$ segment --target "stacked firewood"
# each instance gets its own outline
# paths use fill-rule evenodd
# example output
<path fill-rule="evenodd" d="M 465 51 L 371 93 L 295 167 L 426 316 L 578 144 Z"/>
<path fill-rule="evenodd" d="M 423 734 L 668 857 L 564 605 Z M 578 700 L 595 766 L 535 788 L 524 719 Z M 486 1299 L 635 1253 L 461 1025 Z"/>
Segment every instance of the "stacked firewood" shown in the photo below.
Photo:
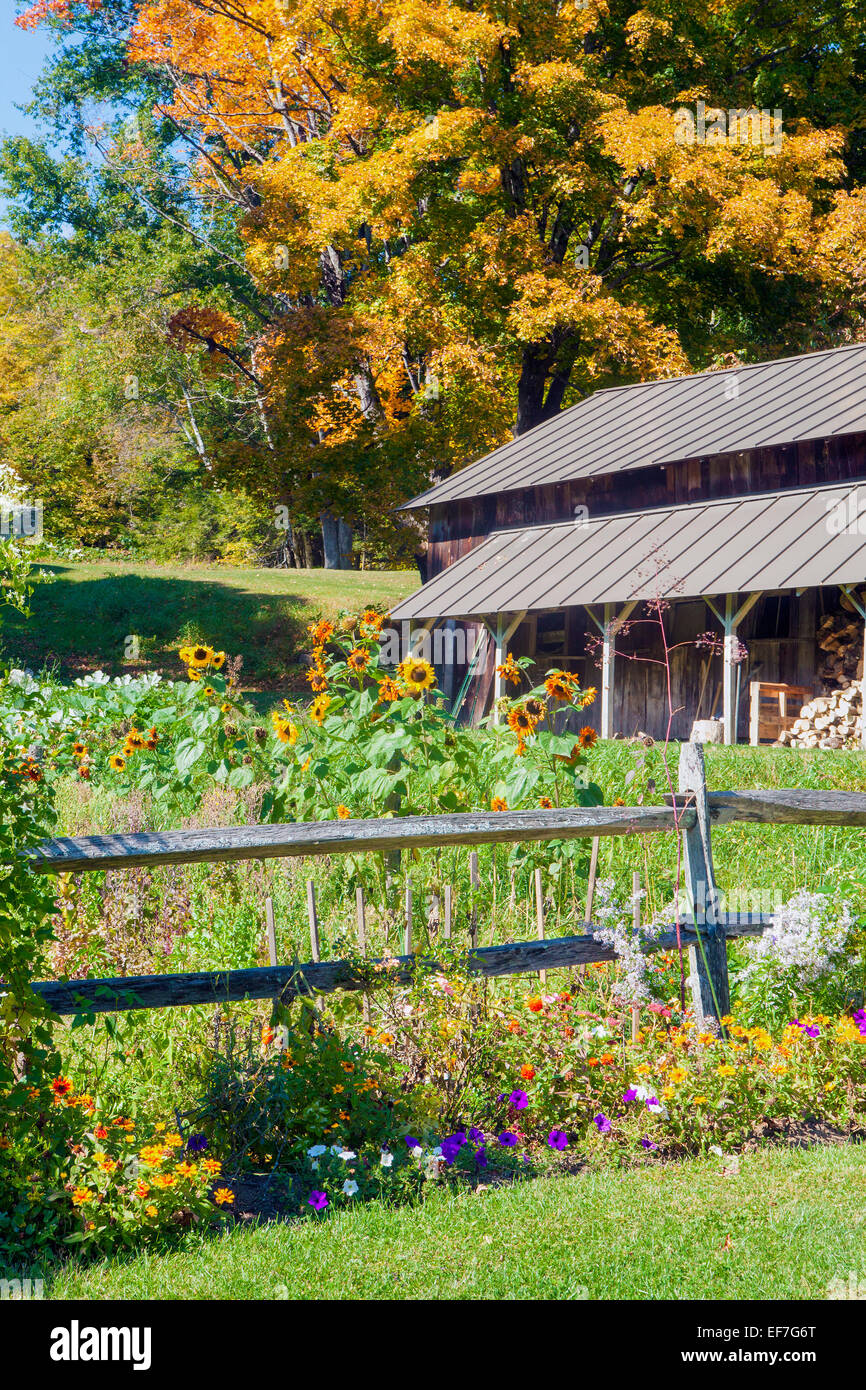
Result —
<path fill-rule="evenodd" d="M 791 727 L 780 734 L 779 744 L 796 747 L 845 748 L 860 746 L 860 719 L 862 708 L 863 680 L 848 682 L 841 688 L 823 696 L 816 696 L 801 708 L 800 714 Z"/>
<path fill-rule="evenodd" d="M 863 620 L 854 612 L 840 609 L 823 617 L 818 624 L 817 633 L 818 646 L 826 656 L 816 673 L 829 690 L 863 677 Z M 846 598 L 843 602 L 850 603 Z"/>

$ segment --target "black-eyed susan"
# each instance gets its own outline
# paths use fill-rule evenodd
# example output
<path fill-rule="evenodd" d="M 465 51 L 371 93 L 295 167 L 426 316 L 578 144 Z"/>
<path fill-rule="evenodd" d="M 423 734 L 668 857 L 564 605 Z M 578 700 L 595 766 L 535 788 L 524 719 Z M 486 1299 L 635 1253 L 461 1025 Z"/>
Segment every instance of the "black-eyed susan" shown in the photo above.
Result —
<path fill-rule="evenodd" d="M 508 810 L 508 804 L 506 799 L 495 795 L 491 800 L 491 809 L 495 812 L 503 812 Z"/>
<path fill-rule="evenodd" d="M 538 803 L 539 807 L 543 809 L 553 809 L 554 805 L 553 801 L 547 796 L 540 796 Z"/>
<path fill-rule="evenodd" d="M 337 815 L 339 819 L 344 820 L 351 818 L 351 811 L 342 803 L 337 806 Z"/>
<path fill-rule="evenodd" d="M 321 725 L 323 722 L 331 702 L 331 697 L 326 694 L 319 694 L 311 704 L 309 712 L 310 717 L 316 724 Z"/>
<path fill-rule="evenodd" d="M 125 759 L 119 755 L 111 755 L 109 758 L 109 767 L 115 771 L 123 771 L 126 765 Z"/>
<path fill-rule="evenodd" d="M 398 667 L 398 678 L 405 690 L 414 695 L 418 695 L 433 687 L 435 683 L 435 672 L 433 666 L 427 661 L 421 658 L 406 658 Z"/>

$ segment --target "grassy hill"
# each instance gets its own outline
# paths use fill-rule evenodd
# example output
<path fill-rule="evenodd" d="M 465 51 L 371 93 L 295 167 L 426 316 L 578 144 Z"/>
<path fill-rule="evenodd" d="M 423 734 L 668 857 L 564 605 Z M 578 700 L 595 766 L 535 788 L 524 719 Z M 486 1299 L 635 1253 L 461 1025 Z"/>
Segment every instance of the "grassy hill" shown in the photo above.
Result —
<path fill-rule="evenodd" d="M 242 683 L 246 690 L 274 692 L 297 687 L 301 681 L 297 661 L 308 645 L 307 623 L 368 604 L 388 607 L 415 590 L 420 582 L 416 571 L 352 571 L 245 569 L 218 566 L 171 566 L 100 559 L 45 565 L 46 582 L 37 586 L 29 621 L 13 615 L 3 619 L 0 635 L 5 652 L 16 663 L 37 671 L 46 665 L 65 680 L 100 669 L 111 675 L 161 669 L 167 676 L 180 674 L 176 650 L 183 641 L 202 640 L 243 658 Z M 126 660 L 128 636 L 139 637 L 139 659 Z"/>

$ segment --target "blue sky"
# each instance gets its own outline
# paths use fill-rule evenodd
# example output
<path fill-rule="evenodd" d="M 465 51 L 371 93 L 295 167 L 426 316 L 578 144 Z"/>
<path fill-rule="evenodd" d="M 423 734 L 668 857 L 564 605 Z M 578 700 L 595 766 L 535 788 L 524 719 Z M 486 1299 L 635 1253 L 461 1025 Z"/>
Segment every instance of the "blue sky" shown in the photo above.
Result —
<path fill-rule="evenodd" d="M 52 46 L 48 32 L 38 28 L 34 30 L 21 30 L 14 25 L 16 7 L 13 0 L 0 0 L 0 134 L 36 134 L 34 124 L 16 110 L 14 104 L 28 100 L 34 82 L 41 70 L 45 58 Z"/>

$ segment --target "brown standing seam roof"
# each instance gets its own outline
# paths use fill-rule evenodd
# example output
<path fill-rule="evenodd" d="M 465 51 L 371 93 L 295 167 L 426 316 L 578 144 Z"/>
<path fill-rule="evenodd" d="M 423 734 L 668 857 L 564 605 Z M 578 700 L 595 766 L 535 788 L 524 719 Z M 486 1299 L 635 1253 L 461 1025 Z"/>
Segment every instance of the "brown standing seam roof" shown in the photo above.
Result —
<path fill-rule="evenodd" d="M 598 391 L 569 409 L 506 444 L 407 503 L 404 509 L 595 476 L 700 457 L 866 431 L 866 345 L 851 346 L 732 369 L 658 380 Z M 738 395 L 728 400 L 725 393 L 735 378 Z"/>
<path fill-rule="evenodd" d="M 845 484 L 623 513 L 580 524 L 572 522 L 497 531 L 393 609 L 394 619 L 458 618 L 658 597 L 694 597 L 864 582 L 866 578 L 866 486 Z M 830 531 L 829 516 L 837 506 L 848 507 L 851 494 L 859 502 L 864 530 Z"/>

